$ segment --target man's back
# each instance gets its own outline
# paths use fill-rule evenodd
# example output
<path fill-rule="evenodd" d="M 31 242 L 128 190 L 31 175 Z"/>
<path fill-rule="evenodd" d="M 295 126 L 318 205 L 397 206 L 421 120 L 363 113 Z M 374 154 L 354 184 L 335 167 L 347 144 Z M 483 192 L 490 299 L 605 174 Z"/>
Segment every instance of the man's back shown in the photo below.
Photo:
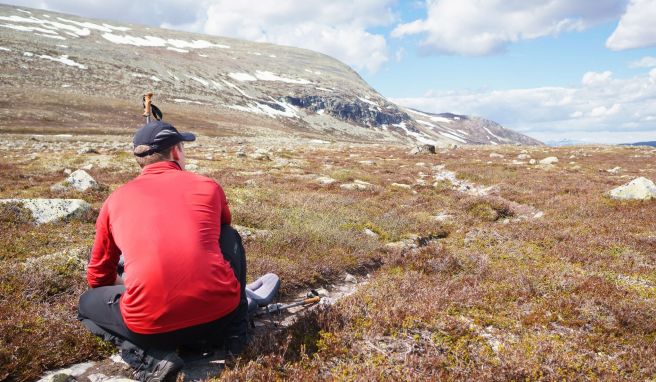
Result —
<path fill-rule="evenodd" d="M 125 280 L 126 291 L 120 302 L 123 319 L 130 330 L 143 334 L 162 333 L 215 320 L 234 310 L 239 303 L 240 287 L 229 264 L 223 258 L 219 246 L 220 224 L 230 224 L 230 214 L 223 190 L 211 179 L 181 170 L 175 162 L 159 162 L 145 167 L 141 175 L 115 191 L 105 203 L 98 220 L 96 241 L 89 267 L 88 278 L 91 286 L 107 285 L 112 276 L 114 260 L 121 252 L 125 259 Z"/>

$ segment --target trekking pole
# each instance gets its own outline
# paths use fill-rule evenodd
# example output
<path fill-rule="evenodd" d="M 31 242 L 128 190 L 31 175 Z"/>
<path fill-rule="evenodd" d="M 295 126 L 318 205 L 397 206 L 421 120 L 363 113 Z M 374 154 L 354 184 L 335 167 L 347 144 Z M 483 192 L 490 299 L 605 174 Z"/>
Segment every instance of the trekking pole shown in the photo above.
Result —
<path fill-rule="evenodd" d="M 315 297 L 307 298 L 303 300 L 288 304 L 281 304 L 279 303 L 275 304 L 271 304 L 266 307 L 266 312 L 269 314 L 279 313 L 290 308 L 298 306 L 302 306 L 314 304 L 320 302 L 321 298 L 320 296 L 313 296 Z"/>
<path fill-rule="evenodd" d="M 143 99 L 144 111 L 143 116 L 144 116 L 146 120 L 146 124 L 150 123 L 151 109 L 152 99 L 153 93 L 151 92 L 147 92 L 149 93 L 144 94 Z"/>

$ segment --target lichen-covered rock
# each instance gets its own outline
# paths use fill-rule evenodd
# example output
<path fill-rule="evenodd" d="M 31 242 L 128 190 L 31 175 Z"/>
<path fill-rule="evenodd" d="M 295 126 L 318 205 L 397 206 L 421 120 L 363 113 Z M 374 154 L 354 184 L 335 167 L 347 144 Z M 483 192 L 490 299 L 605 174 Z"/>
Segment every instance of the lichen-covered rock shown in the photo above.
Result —
<path fill-rule="evenodd" d="M 0 199 L 0 203 L 13 203 L 20 204 L 25 208 L 30 210 L 34 219 L 37 224 L 41 224 L 63 219 L 80 217 L 91 209 L 91 205 L 85 201 L 80 199 Z"/>
<path fill-rule="evenodd" d="M 316 182 L 322 185 L 330 185 L 336 182 L 336 180 L 331 177 L 327 176 L 322 176 L 320 177 L 315 179 L 315 183 Z"/>
<path fill-rule="evenodd" d="M 408 190 L 412 189 L 412 186 L 407 184 L 399 183 L 393 183 L 389 186 L 396 188 L 402 189 L 406 189 Z"/>
<path fill-rule="evenodd" d="M 252 158 L 251 159 L 263 161 L 270 161 L 271 159 L 270 153 L 266 150 L 262 149 L 258 149 L 248 157 Z"/>
<path fill-rule="evenodd" d="M 347 183 L 340 185 L 340 188 L 348 190 L 358 190 L 362 191 L 366 190 L 370 190 L 374 188 L 373 184 L 363 181 L 359 180 L 355 180 L 351 183 Z"/>
<path fill-rule="evenodd" d="M 86 191 L 90 189 L 94 189 L 99 187 L 99 185 L 94 178 L 85 171 L 81 169 L 73 172 L 69 175 L 67 179 L 60 183 L 54 185 L 50 188 L 54 191 L 63 191 L 67 190 L 72 189 L 79 191 Z"/>
<path fill-rule="evenodd" d="M 552 165 L 558 162 L 560 160 L 556 157 L 547 157 L 539 161 L 540 164 L 545 165 Z"/>
<path fill-rule="evenodd" d="M 608 195 L 613 199 L 626 200 L 643 200 L 656 199 L 656 186 L 654 182 L 644 177 L 639 177 L 628 183 L 609 191 Z"/>

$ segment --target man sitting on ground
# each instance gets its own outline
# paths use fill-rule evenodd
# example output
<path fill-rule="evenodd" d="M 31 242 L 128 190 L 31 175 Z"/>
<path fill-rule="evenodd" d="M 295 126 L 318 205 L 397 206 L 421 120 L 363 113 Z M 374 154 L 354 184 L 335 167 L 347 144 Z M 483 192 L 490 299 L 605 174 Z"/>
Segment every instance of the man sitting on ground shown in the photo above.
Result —
<path fill-rule="evenodd" d="M 196 137 L 190 133 L 180 133 L 171 125 L 158 120 L 144 125 L 133 137 L 134 154 L 143 171 L 139 176 L 114 191 L 104 203 L 96 223 L 96 236 L 87 271 L 87 278 L 90 289 L 80 297 L 79 318 L 91 332 L 118 345 L 124 360 L 135 369 L 135 377 L 141 380 L 156 381 L 174 378 L 184 364 L 175 351 L 179 347 L 226 346 L 228 351 L 239 352 L 244 343 L 247 329 L 247 305 L 244 291 L 246 270 L 244 251 L 238 234 L 230 227 L 231 215 L 223 189 L 212 179 L 185 171 L 184 141 L 193 141 Z M 124 279 L 116 273 L 120 255 L 124 257 Z"/>

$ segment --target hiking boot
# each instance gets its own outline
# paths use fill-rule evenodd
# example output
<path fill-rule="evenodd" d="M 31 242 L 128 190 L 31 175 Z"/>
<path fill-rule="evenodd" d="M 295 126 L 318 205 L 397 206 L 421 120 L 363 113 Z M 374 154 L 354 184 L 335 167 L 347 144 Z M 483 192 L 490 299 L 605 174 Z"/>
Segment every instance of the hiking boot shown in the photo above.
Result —
<path fill-rule="evenodd" d="M 248 339 L 246 335 L 241 336 L 230 336 L 224 339 L 224 346 L 226 357 L 236 357 L 242 353 L 248 343 Z"/>
<path fill-rule="evenodd" d="M 184 367 L 184 362 L 174 351 L 151 350 L 145 354 L 141 364 L 133 373 L 133 377 L 139 381 L 154 382 L 172 382 L 176 380 L 178 372 Z"/>

